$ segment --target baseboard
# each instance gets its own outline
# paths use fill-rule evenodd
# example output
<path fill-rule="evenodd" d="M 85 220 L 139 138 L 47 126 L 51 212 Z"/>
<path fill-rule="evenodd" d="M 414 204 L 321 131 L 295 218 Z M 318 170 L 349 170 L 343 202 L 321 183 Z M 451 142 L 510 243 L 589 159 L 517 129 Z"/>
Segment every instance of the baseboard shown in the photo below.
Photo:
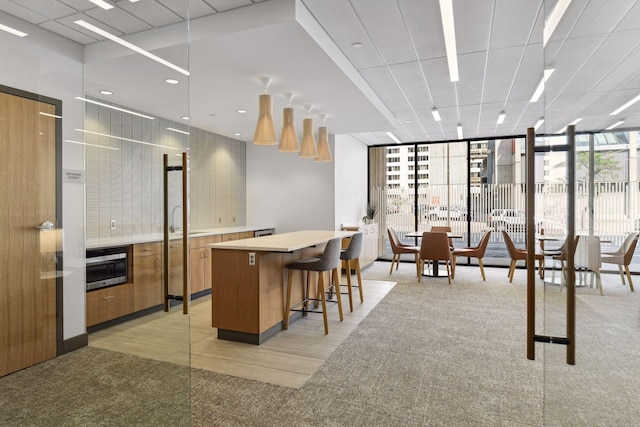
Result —
<path fill-rule="evenodd" d="M 67 339 L 63 341 L 62 351 L 61 354 L 65 354 L 71 352 L 88 345 L 88 333 L 83 333 L 83 334 Z"/>

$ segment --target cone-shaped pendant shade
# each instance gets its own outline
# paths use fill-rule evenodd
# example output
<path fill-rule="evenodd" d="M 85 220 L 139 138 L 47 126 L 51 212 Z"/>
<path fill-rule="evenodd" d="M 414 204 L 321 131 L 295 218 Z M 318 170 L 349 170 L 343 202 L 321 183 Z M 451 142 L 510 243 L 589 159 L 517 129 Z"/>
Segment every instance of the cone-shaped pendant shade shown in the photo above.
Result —
<path fill-rule="evenodd" d="M 284 152 L 300 152 L 300 146 L 298 140 L 297 133 L 294 124 L 294 113 L 293 108 L 284 108 L 283 113 L 283 127 L 280 140 L 279 151 Z"/>
<path fill-rule="evenodd" d="M 277 144 L 275 127 L 272 115 L 272 102 L 271 95 L 267 94 L 262 94 L 259 98 L 259 116 L 257 125 L 253 140 L 254 143 L 258 145 L 273 145 Z"/>
<path fill-rule="evenodd" d="M 329 162 L 333 161 L 330 149 L 328 139 L 328 132 L 327 127 L 318 127 L 318 139 L 319 139 L 317 148 L 319 153 L 318 157 L 314 160 L 317 162 Z"/>
<path fill-rule="evenodd" d="M 303 121 L 303 132 L 302 145 L 301 150 L 299 156 L 305 158 L 316 158 L 318 155 L 318 151 L 317 149 L 313 132 L 313 120 L 310 118 L 305 118 Z"/>

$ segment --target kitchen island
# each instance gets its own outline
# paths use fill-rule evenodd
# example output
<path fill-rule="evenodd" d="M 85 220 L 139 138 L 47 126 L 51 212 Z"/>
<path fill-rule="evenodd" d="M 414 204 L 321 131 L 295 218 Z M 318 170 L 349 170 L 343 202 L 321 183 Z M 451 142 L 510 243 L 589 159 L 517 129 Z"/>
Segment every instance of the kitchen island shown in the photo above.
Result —
<path fill-rule="evenodd" d="M 283 329 L 284 301 L 286 282 L 286 264 L 304 258 L 321 255 L 327 241 L 337 237 L 342 238 L 351 236 L 354 231 L 339 231 L 307 230 L 212 244 L 208 245 L 212 252 L 212 327 L 218 328 L 218 338 L 256 344 L 260 344 Z M 302 300 L 302 277 L 297 273 L 294 277 L 292 297 L 293 301 Z"/>

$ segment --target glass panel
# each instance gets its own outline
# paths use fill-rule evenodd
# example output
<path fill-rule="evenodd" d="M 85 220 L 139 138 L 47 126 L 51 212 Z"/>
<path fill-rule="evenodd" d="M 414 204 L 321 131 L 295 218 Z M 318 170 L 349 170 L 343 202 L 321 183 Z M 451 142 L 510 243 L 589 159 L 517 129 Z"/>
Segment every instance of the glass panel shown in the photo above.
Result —
<path fill-rule="evenodd" d="M 124 354 L 154 360 L 156 375 L 161 376 L 163 391 L 177 398 L 160 417 L 158 407 L 139 404 L 149 396 L 134 396 L 120 408 L 125 425 L 129 408 L 149 408 L 149 414 L 133 414 L 129 424 L 136 424 L 143 416 L 176 426 L 190 420 L 190 315 L 182 306 L 191 300 L 183 290 L 183 267 L 186 263 L 183 248 L 183 219 L 188 210 L 182 200 L 183 189 L 181 154 L 190 151 L 189 102 L 189 51 L 188 0 L 173 1 L 171 8 L 177 19 L 170 37 L 159 37 L 154 29 L 136 31 L 135 38 L 119 32 L 114 34 L 168 63 L 162 63 L 100 35 L 91 26 L 73 28 L 98 41 L 84 45 L 83 92 L 76 94 L 85 99 L 72 101 L 85 111 L 84 125 L 69 134 L 68 138 L 86 143 L 86 221 L 87 253 L 98 247 L 125 246 L 129 262 L 128 282 L 87 292 L 89 327 L 89 348 L 110 352 L 113 358 Z M 101 292 L 114 293 L 113 301 L 119 299 L 131 305 L 112 316 L 95 318 L 89 315 L 94 309 L 93 302 Z M 131 2 L 114 2 L 114 8 L 101 13 L 125 17 Z M 164 249 L 165 196 L 167 200 L 167 220 L 170 227 L 168 253 Z M 169 166 L 167 192 L 164 191 L 164 155 Z M 144 372 L 131 371 L 132 380 L 146 381 Z M 170 309 L 165 313 L 164 302 L 168 297 Z M 168 273 L 165 277 L 164 261 L 168 263 Z M 166 292 L 162 278 L 168 279 Z"/>
<path fill-rule="evenodd" d="M 544 102 L 544 123 L 537 144 L 546 151 L 536 155 L 536 217 L 540 219 L 546 235 L 557 237 L 556 247 L 564 241 L 568 232 L 567 219 L 573 219 L 578 240 L 575 256 L 575 298 L 569 301 L 564 281 L 563 264 L 557 258 L 547 257 L 543 303 L 538 312 L 544 323 L 536 333 L 558 337 L 568 337 L 569 329 L 567 309 L 575 301 L 575 366 L 568 365 L 567 346 L 560 344 L 537 344 L 538 358 L 544 361 L 544 421 L 550 425 L 623 425 L 635 422 L 640 413 L 636 405 L 629 405 L 640 386 L 636 367 L 628 363 L 640 350 L 640 332 L 636 293 L 632 292 L 628 276 L 618 273 L 627 263 L 631 272 L 637 271 L 637 256 L 613 257 L 606 255 L 622 248 L 626 236 L 638 231 L 638 216 L 637 107 L 628 106 L 623 114 L 615 111 L 638 94 L 636 85 L 629 86 L 638 73 L 627 66 L 638 61 L 638 53 L 628 46 L 637 46 L 640 41 L 637 31 L 627 31 L 626 21 L 640 10 L 638 3 L 621 8 L 603 8 L 596 4 L 571 2 L 554 32 L 548 25 L 545 29 L 551 36 L 544 49 L 544 64 L 555 70 L 545 85 Z M 568 169 L 567 153 L 555 150 L 567 142 L 565 126 L 575 124 L 575 171 Z M 548 18 L 558 6 L 569 2 L 545 0 L 545 14 Z M 575 194 L 568 194 L 567 175 L 575 172 L 576 183 Z M 575 202 L 575 218 L 567 218 L 567 196 Z M 555 270 L 555 282 L 549 273 Z"/>

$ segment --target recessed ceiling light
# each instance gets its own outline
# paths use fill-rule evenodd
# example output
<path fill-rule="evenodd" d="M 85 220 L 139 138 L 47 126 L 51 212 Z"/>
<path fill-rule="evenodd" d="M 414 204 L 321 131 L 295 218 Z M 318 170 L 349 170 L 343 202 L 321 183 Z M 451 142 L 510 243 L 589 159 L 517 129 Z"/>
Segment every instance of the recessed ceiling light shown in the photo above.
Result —
<path fill-rule="evenodd" d="M 0 30 L 7 32 L 19 37 L 24 37 L 28 35 L 28 34 L 8 26 L 1 24 L 0 25 Z"/>
<path fill-rule="evenodd" d="M 543 33 L 543 47 L 545 46 L 562 18 L 572 0 L 559 0 L 556 4 L 545 23 Z"/>
<path fill-rule="evenodd" d="M 452 0 L 440 0 L 440 9 L 444 35 L 447 58 L 451 82 L 455 82 L 459 81 L 456 40 Z"/>
<path fill-rule="evenodd" d="M 104 95 L 113 95 L 113 92 L 106 90 L 101 90 L 98 92 Z"/>
<path fill-rule="evenodd" d="M 74 129 L 80 132 L 94 135 L 107 137 L 140 144 L 159 147 L 164 149 L 177 150 L 179 148 L 170 147 L 143 141 L 126 138 L 113 135 L 96 132 L 86 130 L 82 129 Z"/>
<path fill-rule="evenodd" d="M 498 116 L 497 123 L 499 125 L 503 123 L 506 115 L 505 114 L 503 110 Z"/>
<path fill-rule="evenodd" d="M 237 136 L 241 136 L 241 133 L 235 133 L 232 135 Z"/>
<path fill-rule="evenodd" d="M 41 112 L 38 114 L 49 117 L 62 119 L 63 117 L 58 115 L 42 112 Z"/>
<path fill-rule="evenodd" d="M 639 101 L 640 101 L 640 95 L 639 95 L 634 98 L 617 109 L 611 113 L 609 114 L 612 115 L 616 115 L 627 108 Z"/>
<path fill-rule="evenodd" d="M 623 120 L 621 120 L 613 124 L 606 128 L 604 129 L 606 130 L 610 130 L 615 128 L 621 125 L 626 122 Z"/>
<path fill-rule="evenodd" d="M 435 121 L 439 122 L 441 121 L 441 117 L 438 110 L 435 108 L 432 109 L 432 114 L 434 118 Z"/>
<path fill-rule="evenodd" d="M 352 42 L 352 47 L 356 49 L 360 48 L 362 47 L 362 43 L 358 42 L 354 42 L 353 44 Z"/>
<path fill-rule="evenodd" d="M 89 0 L 89 1 L 103 9 L 108 10 L 113 8 L 114 6 L 110 4 L 103 0 Z"/>
<path fill-rule="evenodd" d="M 463 139 L 463 129 L 461 125 L 462 124 L 458 124 L 456 130 L 457 128 L 457 133 L 458 139 Z"/>
<path fill-rule="evenodd" d="M 172 78 L 169 78 L 165 79 L 165 82 L 169 84 L 177 84 L 180 82 L 177 80 Z"/>
<path fill-rule="evenodd" d="M 404 121 L 406 122 L 404 123 L 410 123 L 413 121 L 408 119 Z"/>
<path fill-rule="evenodd" d="M 544 123 L 544 118 L 540 118 L 536 123 L 534 129 L 535 127 L 535 131 L 537 131 L 540 126 Z"/>
<path fill-rule="evenodd" d="M 237 113 L 243 114 L 247 113 L 247 110 L 243 109 L 237 109 L 237 111 L 236 109 Z"/>
<path fill-rule="evenodd" d="M 187 135 L 190 135 L 190 133 L 186 131 L 181 130 L 170 127 L 165 128 L 170 131 L 171 131 Z"/>
<path fill-rule="evenodd" d="M 391 132 L 386 132 L 386 135 L 394 141 L 395 143 L 399 144 L 402 142 Z"/>
<path fill-rule="evenodd" d="M 537 102 L 541 95 L 544 90 L 544 86 L 546 81 L 548 80 L 555 70 L 554 68 L 548 68 L 550 69 L 545 69 L 544 72 L 543 77 L 536 88 L 532 97 L 529 102 Z"/>
<path fill-rule="evenodd" d="M 182 116 L 181 118 L 184 120 L 190 120 L 190 116 Z"/>

